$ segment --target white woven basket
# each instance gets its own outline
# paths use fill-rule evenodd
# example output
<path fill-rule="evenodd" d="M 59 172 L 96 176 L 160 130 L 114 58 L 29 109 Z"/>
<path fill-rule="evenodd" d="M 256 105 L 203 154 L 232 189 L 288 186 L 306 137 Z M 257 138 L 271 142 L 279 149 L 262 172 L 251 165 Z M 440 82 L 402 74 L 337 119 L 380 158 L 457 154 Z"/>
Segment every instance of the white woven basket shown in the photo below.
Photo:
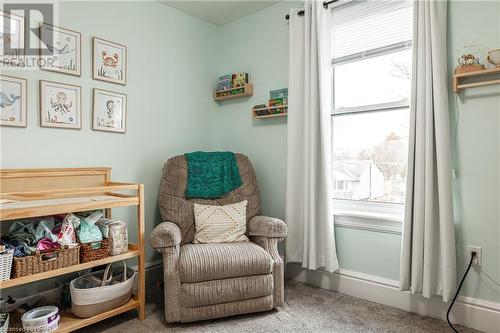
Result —
<path fill-rule="evenodd" d="M 10 279 L 12 264 L 14 250 L 10 249 L 0 254 L 0 281 L 5 281 Z"/>
<path fill-rule="evenodd" d="M 128 302 L 131 297 L 134 281 L 136 274 L 134 270 L 128 267 L 123 260 L 123 273 L 113 272 L 113 278 L 110 282 L 108 278 L 110 272 L 111 264 L 108 264 L 105 270 L 84 275 L 71 281 L 70 285 L 71 299 L 71 312 L 78 317 L 86 318 L 91 317 L 118 307 Z"/>

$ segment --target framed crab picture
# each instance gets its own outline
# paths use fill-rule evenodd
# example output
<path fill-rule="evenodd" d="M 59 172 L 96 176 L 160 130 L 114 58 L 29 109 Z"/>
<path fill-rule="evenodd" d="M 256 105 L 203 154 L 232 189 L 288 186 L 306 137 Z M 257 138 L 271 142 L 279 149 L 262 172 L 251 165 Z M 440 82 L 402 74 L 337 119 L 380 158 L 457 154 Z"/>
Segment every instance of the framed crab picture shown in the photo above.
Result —
<path fill-rule="evenodd" d="M 26 127 L 27 123 L 27 108 L 26 104 L 27 96 L 27 80 L 25 79 L 4 75 L 0 75 L 0 125 L 5 126 Z"/>
<path fill-rule="evenodd" d="M 40 80 L 40 119 L 42 127 L 51 127 L 77 129 L 81 129 L 81 88 L 80 86 Z"/>
<path fill-rule="evenodd" d="M 43 59 L 40 63 L 40 69 L 78 76 L 81 76 L 81 33 L 44 23 L 39 27 L 40 39 L 40 55 Z M 42 54 L 42 50 L 46 50 L 47 54 Z"/>
<path fill-rule="evenodd" d="M 105 81 L 124 85 L 126 84 L 127 68 L 127 47 L 123 45 L 105 40 L 97 37 L 93 37 L 93 79 Z"/>
<path fill-rule="evenodd" d="M 95 88 L 93 89 L 93 129 L 96 130 L 125 133 L 126 129 L 127 95 Z"/>

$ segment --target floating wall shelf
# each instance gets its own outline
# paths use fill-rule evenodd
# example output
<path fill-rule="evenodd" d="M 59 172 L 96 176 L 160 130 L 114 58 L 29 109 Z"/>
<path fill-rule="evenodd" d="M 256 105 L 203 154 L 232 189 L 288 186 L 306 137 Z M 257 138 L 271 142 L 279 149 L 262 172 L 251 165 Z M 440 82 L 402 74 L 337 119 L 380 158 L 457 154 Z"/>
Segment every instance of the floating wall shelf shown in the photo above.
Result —
<path fill-rule="evenodd" d="M 235 87 L 228 89 L 215 91 L 214 96 L 214 100 L 218 102 L 221 101 L 238 98 L 243 97 L 248 97 L 253 95 L 253 85 L 248 83 L 243 86 L 239 87 Z"/>
<path fill-rule="evenodd" d="M 287 113 L 288 105 L 280 105 L 276 106 L 263 108 L 252 109 L 252 116 L 257 119 L 271 118 L 287 116 Z"/>
<path fill-rule="evenodd" d="M 453 77 L 453 91 L 458 94 L 462 89 L 492 85 L 496 84 L 500 84 L 500 79 L 493 79 L 476 82 L 470 83 L 461 83 L 461 80 L 471 78 L 478 77 L 495 75 L 496 74 L 500 75 L 500 67 L 495 67 L 497 68 L 479 70 L 475 71 L 468 72 L 456 74 Z"/>

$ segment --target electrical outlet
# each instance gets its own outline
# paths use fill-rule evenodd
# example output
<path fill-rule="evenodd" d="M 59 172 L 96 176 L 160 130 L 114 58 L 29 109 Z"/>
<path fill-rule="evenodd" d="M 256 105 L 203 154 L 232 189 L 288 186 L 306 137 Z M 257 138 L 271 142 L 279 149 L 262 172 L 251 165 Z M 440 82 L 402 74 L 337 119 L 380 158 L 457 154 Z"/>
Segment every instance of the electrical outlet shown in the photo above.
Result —
<path fill-rule="evenodd" d="M 473 261 L 473 266 L 477 267 L 481 267 L 482 265 L 482 249 L 481 247 L 471 246 L 467 246 L 467 252 L 466 261 L 469 262 L 473 251 L 474 253 L 475 251 L 476 255 Z"/>

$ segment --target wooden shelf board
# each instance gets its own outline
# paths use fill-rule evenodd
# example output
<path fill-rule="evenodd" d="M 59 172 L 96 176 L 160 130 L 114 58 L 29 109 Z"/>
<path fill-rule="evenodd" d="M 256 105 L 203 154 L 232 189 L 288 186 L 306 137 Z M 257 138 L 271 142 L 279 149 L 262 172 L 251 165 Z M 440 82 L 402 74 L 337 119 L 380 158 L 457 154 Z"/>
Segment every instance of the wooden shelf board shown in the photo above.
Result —
<path fill-rule="evenodd" d="M 460 78 L 467 78 L 480 76 L 489 75 L 500 74 L 500 67 L 495 67 L 497 68 L 486 69 L 468 72 L 460 73 L 454 75 L 455 77 Z"/>
<path fill-rule="evenodd" d="M 272 114 L 260 116 L 254 115 L 254 118 L 259 119 L 267 118 L 271 118 L 287 116 L 287 113 L 279 113 L 275 114 Z"/>
<path fill-rule="evenodd" d="M 126 304 L 122 306 L 89 318 L 79 318 L 65 311 L 61 312 L 61 317 L 59 327 L 55 332 L 58 333 L 64 333 L 71 332 L 84 327 L 94 324 L 103 320 L 125 312 L 135 309 L 139 308 L 141 302 L 133 297 Z"/>
<path fill-rule="evenodd" d="M 496 80 L 491 80 L 479 82 L 463 84 L 458 84 L 456 88 L 458 90 L 468 88 L 478 87 L 492 85 L 496 84 L 500 84 L 500 79 Z"/>
<path fill-rule="evenodd" d="M 468 83 L 461 83 L 461 80 L 464 79 L 479 77 L 490 75 L 500 75 L 500 67 L 495 67 L 497 68 L 486 69 L 468 72 L 453 75 L 453 90 L 455 93 L 459 93 L 461 89 L 471 88 L 491 85 L 500 84 L 500 79 L 493 79 L 476 82 Z"/>
<path fill-rule="evenodd" d="M 137 206 L 139 203 L 139 198 L 135 196 L 117 195 L 110 193 L 109 194 L 88 196 L 64 197 L 58 198 L 27 200 L 17 200 L 12 202 L 0 204 L 0 221 L 10 220 L 15 219 L 54 215 L 59 214 L 110 208 L 130 206 Z"/>
<path fill-rule="evenodd" d="M 241 87 L 236 87 L 228 89 L 216 91 L 214 94 L 214 100 L 217 101 L 221 101 L 238 98 L 243 97 L 253 96 L 253 85 L 251 84 L 245 84 L 245 86 Z M 244 92 L 239 94 L 222 96 L 217 96 L 217 93 L 226 92 L 240 89 L 244 88 Z"/>
<path fill-rule="evenodd" d="M 110 256 L 103 259 L 97 260 L 92 261 L 58 269 L 40 273 L 30 275 L 19 278 L 12 279 L 5 281 L 0 281 L 0 289 L 8 288 L 13 287 L 46 279 L 95 267 L 108 264 L 110 263 L 128 259 L 138 257 L 140 253 L 138 246 L 135 244 L 130 243 L 128 252 L 120 255 Z"/>

